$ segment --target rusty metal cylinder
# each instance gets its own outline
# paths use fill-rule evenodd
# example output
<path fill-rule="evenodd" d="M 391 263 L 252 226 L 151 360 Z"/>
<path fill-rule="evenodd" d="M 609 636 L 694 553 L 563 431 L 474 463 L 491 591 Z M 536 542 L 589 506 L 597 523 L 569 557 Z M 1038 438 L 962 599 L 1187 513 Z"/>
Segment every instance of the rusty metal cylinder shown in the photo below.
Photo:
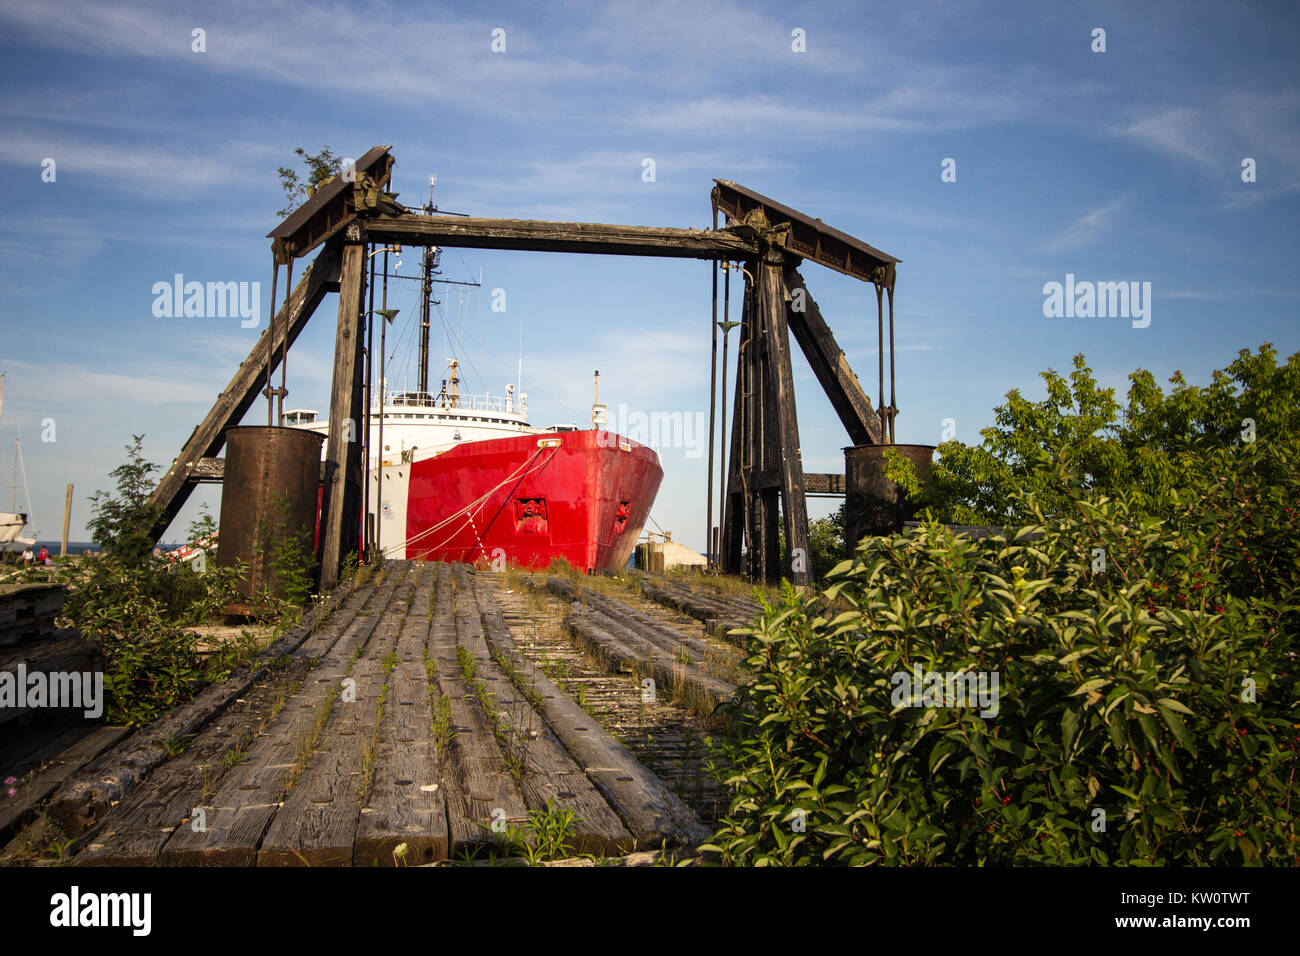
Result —
<path fill-rule="evenodd" d="M 895 444 L 891 445 L 864 445 L 845 448 L 846 499 L 845 514 L 847 548 L 852 553 L 861 538 L 868 535 L 884 535 L 902 531 L 903 523 L 914 516 L 917 507 L 907 501 L 902 491 L 886 477 L 885 451 L 892 449 L 912 463 L 922 484 L 927 482 L 935 446 Z"/>
<path fill-rule="evenodd" d="M 249 566 L 240 586 L 241 593 L 253 600 L 265 591 L 279 599 L 287 594 L 276 568 L 289 562 L 288 549 L 298 549 L 305 563 L 311 562 L 312 539 L 317 514 L 321 451 L 325 436 L 307 430 L 279 427 L 230 427 L 226 432 L 226 450 L 220 518 L 217 564 L 231 567 L 241 561 Z"/>

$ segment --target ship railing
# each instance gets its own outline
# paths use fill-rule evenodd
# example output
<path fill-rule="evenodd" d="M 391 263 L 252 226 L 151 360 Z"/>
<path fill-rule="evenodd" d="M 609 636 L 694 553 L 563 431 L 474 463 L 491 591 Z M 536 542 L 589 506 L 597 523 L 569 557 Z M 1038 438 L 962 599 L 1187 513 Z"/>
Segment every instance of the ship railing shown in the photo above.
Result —
<path fill-rule="evenodd" d="M 521 403 L 503 396 L 483 395 L 462 393 L 454 398 L 448 396 L 416 391 L 384 391 L 384 405 L 389 406 L 424 407 L 429 408 L 451 408 L 473 411 L 493 412 L 499 414 L 522 415 Z"/>

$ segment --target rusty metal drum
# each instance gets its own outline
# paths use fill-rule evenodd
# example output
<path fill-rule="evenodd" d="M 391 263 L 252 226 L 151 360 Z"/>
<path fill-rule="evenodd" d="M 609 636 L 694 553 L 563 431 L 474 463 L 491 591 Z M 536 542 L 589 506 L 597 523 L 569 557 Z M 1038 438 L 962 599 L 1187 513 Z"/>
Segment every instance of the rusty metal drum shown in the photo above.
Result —
<path fill-rule="evenodd" d="M 927 480 L 935 447 L 931 445 L 894 444 L 890 445 L 864 445 L 845 448 L 846 482 L 846 545 L 851 553 L 863 536 L 891 534 L 902 530 L 903 522 L 912 518 L 917 508 L 905 500 L 901 491 L 885 475 L 885 451 L 893 449 L 913 464 L 922 483 Z"/>
<path fill-rule="evenodd" d="M 321 453 L 324 436 L 307 430 L 281 427 L 254 426 L 227 428 L 217 563 L 228 567 L 242 561 L 250 567 L 239 590 L 251 600 L 266 591 L 276 597 L 285 597 L 285 590 L 275 571 L 275 554 L 286 554 L 286 546 L 298 548 L 309 559 L 317 514 Z"/>

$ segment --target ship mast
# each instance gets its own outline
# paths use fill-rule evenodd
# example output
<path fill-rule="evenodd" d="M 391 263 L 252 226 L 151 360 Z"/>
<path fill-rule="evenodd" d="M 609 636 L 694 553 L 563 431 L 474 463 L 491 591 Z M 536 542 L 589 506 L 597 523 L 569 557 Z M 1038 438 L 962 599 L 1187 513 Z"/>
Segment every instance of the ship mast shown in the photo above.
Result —
<path fill-rule="evenodd" d="M 420 329 L 418 375 L 418 391 L 422 398 L 427 396 L 428 390 L 431 298 L 432 294 L 432 275 L 437 268 L 441 250 L 437 247 L 425 247 L 422 258 L 420 305 Z M 433 203 L 433 191 L 436 180 L 436 176 L 430 176 L 430 188 L 429 201 L 423 208 L 425 215 L 432 215 L 435 210 Z"/>
<path fill-rule="evenodd" d="M 429 367 L 429 352 L 431 325 L 432 290 L 434 284 L 480 286 L 481 280 L 477 282 L 451 280 L 433 277 L 440 274 L 441 247 L 429 246 L 424 249 L 422 257 L 420 305 L 420 323 L 418 369 L 418 393 L 424 401 L 428 399 Z M 424 215 L 465 216 L 469 214 L 441 210 L 433 203 L 433 193 L 437 177 L 432 174 L 429 178 L 429 201 L 421 208 Z"/>

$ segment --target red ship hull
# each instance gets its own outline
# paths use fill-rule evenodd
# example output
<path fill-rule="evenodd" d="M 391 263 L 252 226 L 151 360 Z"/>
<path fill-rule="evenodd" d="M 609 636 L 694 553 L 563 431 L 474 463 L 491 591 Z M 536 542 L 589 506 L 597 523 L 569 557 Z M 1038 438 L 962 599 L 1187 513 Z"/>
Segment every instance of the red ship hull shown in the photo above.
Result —
<path fill-rule="evenodd" d="M 662 481 L 663 471 L 653 449 L 605 431 L 589 430 L 486 440 L 460 446 L 411 464 L 406 511 L 406 558 L 452 562 L 506 564 L 534 569 L 547 567 L 557 557 L 584 571 L 612 570 L 626 565 Z"/>

